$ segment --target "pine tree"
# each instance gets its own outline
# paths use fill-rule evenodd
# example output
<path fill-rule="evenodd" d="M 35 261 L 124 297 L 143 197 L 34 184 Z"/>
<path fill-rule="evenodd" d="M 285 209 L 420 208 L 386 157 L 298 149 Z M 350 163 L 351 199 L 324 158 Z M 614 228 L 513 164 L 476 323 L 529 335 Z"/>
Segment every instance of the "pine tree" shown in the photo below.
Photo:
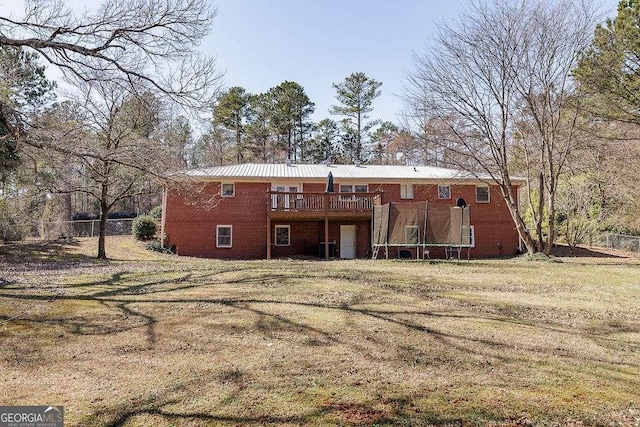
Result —
<path fill-rule="evenodd" d="M 595 115 L 609 119 L 640 124 L 640 75 L 638 71 L 640 67 L 640 0 L 621 0 L 618 6 L 616 19 L 608 19 L 604 25 L 598 25 L 591 45 L 580 61 L 574 72 L 576 78 L 580 84 L 580 89 L 586 96 L 590 109 Z"/>
<path fill-rule="evenodd" d="M 362 72 L 356 72 L 345 78 L 344 82 L 332 85 L 337 91 L 336 98 L 340 104 L 331 106 L 330 114 L 336 115 L 347 116 L 351 122 L 353 129 L 355 139 L 352 143 L 349 149 L 352 151 L 349 156 L 355 161 L 360 161 L 364 160 L 363 151 L 363 143 L 370 131 L 379 121 L 375 121 L 367 122 L 368 115 L 373 109 L 372 105 L 374 100 L 382 94 L 379 89 L 382 83 L 368 77 Z"/>

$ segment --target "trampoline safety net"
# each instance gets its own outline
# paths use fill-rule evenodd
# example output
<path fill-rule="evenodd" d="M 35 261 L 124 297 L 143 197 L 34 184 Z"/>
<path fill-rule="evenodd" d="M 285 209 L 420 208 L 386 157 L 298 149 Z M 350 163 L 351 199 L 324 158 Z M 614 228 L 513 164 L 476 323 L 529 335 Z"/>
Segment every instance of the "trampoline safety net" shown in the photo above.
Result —
<path fill-rule="evenodd" d="M 374 205 L 373 220 L 373 231 L 372 235 L 373 245 L 398 245 L 447 246 L 470 246 L 470 222 L 469 207 L 447 206 L 429 206 L 427 202 L 402 202 L 396 203 L 392 202 L 384 205 Z"/>

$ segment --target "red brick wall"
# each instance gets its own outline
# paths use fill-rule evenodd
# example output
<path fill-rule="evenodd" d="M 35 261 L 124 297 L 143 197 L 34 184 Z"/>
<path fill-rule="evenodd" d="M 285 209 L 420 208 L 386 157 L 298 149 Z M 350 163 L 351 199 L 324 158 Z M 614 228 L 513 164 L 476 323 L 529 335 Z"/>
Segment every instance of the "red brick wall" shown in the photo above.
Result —
<path fill-rule="evenodd" d="M 470 223 L 474 226 L 475 242 L 475 247 L 471 249 L 470 256 L 474 258 L 482 258 L 517 254 L 519 237 L 507 206 L 503 199 L 497 186 L 490 186 L 490 203 L 476 202 L 476 185 L 450 185 L 451 199 L 438 199 L 438 184 L 422 184 L 414 186 L 414 201 L 426 200 L 431 205 L 435 204 L 441 206 L 454 206 L 458 198 L 463 198 L 470 208 Z M 382 197 L 382 203 L 393 201 L 400 201 L 400 185 L 388 185 L 384 186 L 384 193 Z M 437 258 L 444 257 L 444 248 L 430 248 L 430 256 Z M 391 254 L 396 257 L 396 249 L 392 249 Z M 377 184 L 370 184 L 370 189 L 377 187 Z M 466 248 L 463 255 L 466 256 Z"/>
<path fill-rule="evenodd" d="M 201 206 L 185 204 L 185 197 L 171 192 L 167 196 L 165 232 L 168 245 L 175 245 L 179 255 L 232 259 L 241 259 L 266 258 L 266 208 L 268 183 L 235 183 L 235 197 L 216 197 L 215 206 L 208 210 Z M 232 225 L 232 248 L 216 248 L 216 233 L 217 225 Z M 220 183 L 212 183 L 205 189 L 202 199 L 219 194 Z"/>
<path fill-rule="evenodd" d="M 314 192 L 318 193 L 323 192 L 326 190 L 326 184 L 310 183 L 307 183 L 303 184 L 303 191 L 306 192 Z"/>
<path fill-rule="evenodd" d="M 216 206 L 209 210 L 185 203 L 185 197 L 169 191 L 167 198 L 167 207 L 165 211 L 165 231 L 167 244 L 176 246 L 177 254 L 194 256 L 233 259 L 258 259 L 266 257 L 266 224 L 267 192 L 270 188 L 270 183 L 235 183 L 235 197 L 226 198 L 216 197 Z M 431 204 L 453 206 L 458 197 L 463 197 L 470 207 L 471 222 L 475 230 L 475 248 L 471 248 L 471 257 L 487 257 L 515 254 L 518 248 L 518 237 L 513 221 L 497 187 L 492 185 L 490 193 L 490 203 L 478 203 L 475 199 L 475 185 L 451 185 L 451 199 L 437 200 L 437 184 L 414 185 L 414 201 L 426 200 Z M 272 221 L 271 257 L 318 256 L 318 244 L 324 240 L 324 221 L 313 220 L 309 221 Z M 328 240 L 336 242 L 336 256 L 340 257 L 340 224 L 356 224 L 357 257 L 370 257 L 370 221 L 331 220 Z M 383 189 L 382 202 L 400 201 L 400 185 L 370 183 L 369 191 Z M 229 248 L 216 248 L 216 225 L 231 225 L 233 229 L 233 246 Z M 276 224 L 290 225 L 290 246 L 274 246 Z M 324 192 L 324 184 L 305 184 L 303 188 L 306 192 Z M 206 196 L 219 195 L 220 183 L 212 183 L 206 189 Z M 444 257 L 443 248 L 430 248 L 431 257 Z M 392 248 L 390 256 L 395 257 L 397 250 Z"/>
<path fill-rule="evenodd" d="M 272 221 L 272 234 L 271 251 L 273 258 L 303 256 L 324 257 L 324 245 L 320 248 L 320 242 L 324 242 L 324 220 L 302 221 L 283 221 Z M 353 221 L 343 220 L 339 221 L 331 220 L 329 223 L 329 242 L 335 242 L 335 256 L 340 258 L 340 225 L 356 225 L 356 257 L 361 258 L 366 257 L 370 255 L 370 221 Z M 275 231 L 276 225 L 290 225 L 290 246 L 275 246 Z"/>

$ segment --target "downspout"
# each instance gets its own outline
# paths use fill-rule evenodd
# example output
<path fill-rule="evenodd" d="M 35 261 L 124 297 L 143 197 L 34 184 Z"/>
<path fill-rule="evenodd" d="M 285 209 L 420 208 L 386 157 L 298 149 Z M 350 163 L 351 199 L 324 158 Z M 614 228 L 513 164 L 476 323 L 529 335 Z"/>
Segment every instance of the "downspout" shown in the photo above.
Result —
<path fill-rule="evenodd" d="M 166 238 L 165 233 L 167 209 L 167 196 L 168 190 L 166 184 L 163 189 L 162 198 L 162 206 L 161 229 L 161 247 L 166 249 L 165 244 L 165 240 Z"/>
<path fill-rule="evenodd" d="M 521 196 L 522 186 L 518 186 L 516 194 L 516 201 L 518 209 L 520 209 L 521 205 Z M 518 233 L 518 251 L 521 255 L 523 252 L 523 241 L 520 235 L 520 233 Z"/>

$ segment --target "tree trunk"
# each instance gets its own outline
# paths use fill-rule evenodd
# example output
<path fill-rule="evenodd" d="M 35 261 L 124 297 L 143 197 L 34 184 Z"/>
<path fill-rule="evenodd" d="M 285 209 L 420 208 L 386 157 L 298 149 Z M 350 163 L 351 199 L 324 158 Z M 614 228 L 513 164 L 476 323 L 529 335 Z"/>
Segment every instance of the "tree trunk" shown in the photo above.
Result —
<path fill-rule="evenodd" d="M 520 239 L 521 239 L 525 246 L 529 255 L 533 255 L 536 251 L 537 246 L 529 231 L 528 230 L 520 212 L 517 200 L 508 184 L 503 183 L 500 187 L 502 194 L 516 227 Z"/>
<path fill-rule="evenodd" d="M 548 217 L 548 232 L 545 244 L 544 250 L 544 254 L 548 256 L 552 255 L 553 251 L 553 247 L 555 240 L 555 233 L 556 235 L 555 226 L 555 193 L 551 192 L 548 196 L 548 210 L 549 208 Z"/>
<path fill-rule="evenodd" d="M 107 198 L 108 188 L 107 184 L 103 183 L 102 188 L 100 203 L 100 210 L 99 231 L 98 248 L 98 252 L 97 259 L 107 259 L 106 251 L 105 247 L 106 235 L 106 231 L 107 217 L 109 208 L 107 202 Z"/>
<path fill-rule="evenodd" d="M 544 243 L 542 229 L 542 225 L 544 218 L 544 202 L 545 198 L 544 187 L 544 176 L 542 172 L 540 172 L 539 177 L 539 196 L 537 210 L 536 227 L 536 231 L 537 245 L 536 252 L 542 252 L 544 247 Z"/>
<path fill-rule="evenodd" d="M 359 108 L 357 115 L 357 132 L 356 137 L 355 158 L 355 162 L 359 162 L 361 158 L 361 112 Z"/>
<path fill-rule="evenodd" d="M 241 133 L 240 128 L 238 125 L 236 128 L 236 133 L 235 137 L 236 141 L 237 159 L 238 164 L 242 163 L 243 159 L 242 147 L 241 142 Z"/>

